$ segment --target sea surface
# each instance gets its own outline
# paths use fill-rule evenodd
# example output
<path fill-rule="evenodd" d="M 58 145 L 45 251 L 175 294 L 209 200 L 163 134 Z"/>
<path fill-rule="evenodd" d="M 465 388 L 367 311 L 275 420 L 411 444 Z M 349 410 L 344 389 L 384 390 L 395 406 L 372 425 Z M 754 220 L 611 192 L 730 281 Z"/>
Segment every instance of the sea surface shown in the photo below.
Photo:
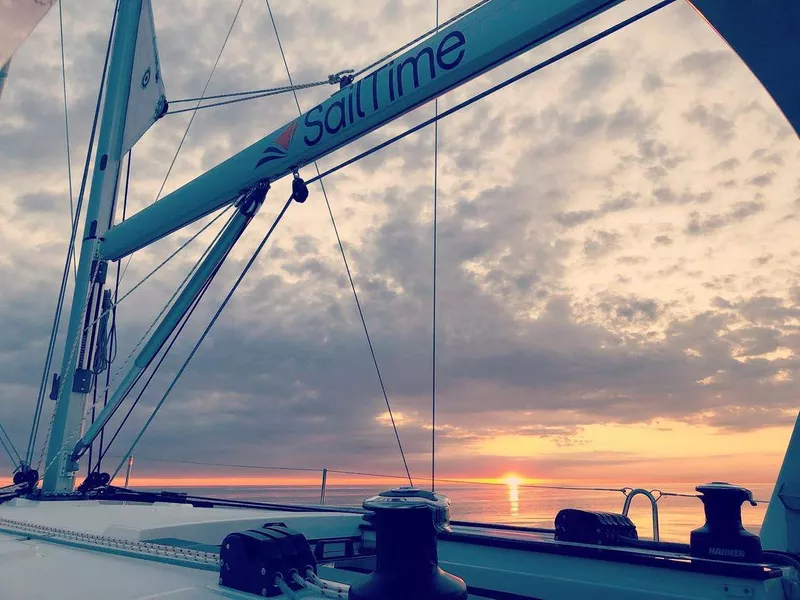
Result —
<path fill-rule="evenodd" d="M 521 485 L 451 484 L 437 487 L 437 491 L 451 497 L 451 518 L 457 520 L 553 528 L 554 517 L 560 509 L 568 507 L 620 513 L 625 499 L 621 492 L 550 489 Z M 220 486 L 214 487 L 171 489 L 195 495 L 253 501 L 291 503 L 320 503 L 320 486 L 272 486 L 268 487 Z M 658 502 L 660 538 L 667 541 L 688 542 L 691 530 L 704 524 L 703 504 L 698 498 L 664 496 Z M 331 505 L 360 506 L 364 499 L 386 489 L 386 486 L 353 485 L 347 486 L 328 485 L 326 503 Z M 640 537 L 652 538 L 652 522 L 650 502 L 645 496 L 637 496 L 633 501 L 629 515 L 637 526 Z M 758 534 L 767 506 L 766 502 L 753 507 L 746 503 L 742 508 L 743 523 L 748 530 Z M 696 494 L 692 485 L 680 484 L 641 485 L 645 489 L 660 489 L 666 492 Z M 755 498 L 760 501 L 768 501 L 773 488 L 772 484 L 743 484 L 753 491 Z"/>

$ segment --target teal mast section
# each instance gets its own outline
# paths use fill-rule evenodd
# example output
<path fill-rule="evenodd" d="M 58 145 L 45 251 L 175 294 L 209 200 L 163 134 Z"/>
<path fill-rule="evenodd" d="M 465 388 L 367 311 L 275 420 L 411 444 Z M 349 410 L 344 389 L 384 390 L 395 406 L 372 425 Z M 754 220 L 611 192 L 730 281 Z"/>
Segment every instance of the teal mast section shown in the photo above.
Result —
<path fill-rule="evenodd" d="M 11 59 L 9 59 L 0 69 L 0 98 L 2 98 L 3 89 L 9 72 Z"/>
<path fill-rule="evenodd" d="M 114 36 L 101 124 L 76 278 L 61 369 L 61 380 L 49 442 L 42 490 L 46 492 L 68 492 L 73 490 L 76 465 L 69 460 L 72 446 L 80 438 L 87 396 L 83 388 L 73 392 L 76 368 L 84 329 L 85 314 L 97 250 L 98 240 L 108 229 L 114 209 L 114 201 L 120 166 L 122 143 L 142 0 L 121 0 Z"/>

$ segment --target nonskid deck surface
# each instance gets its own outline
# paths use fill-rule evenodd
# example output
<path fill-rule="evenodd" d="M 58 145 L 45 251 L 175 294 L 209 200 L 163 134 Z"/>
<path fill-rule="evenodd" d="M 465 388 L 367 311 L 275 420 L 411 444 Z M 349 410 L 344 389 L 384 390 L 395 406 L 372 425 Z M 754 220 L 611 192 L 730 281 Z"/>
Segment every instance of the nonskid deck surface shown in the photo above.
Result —
<path fill-rule="evenodd" d="M 361 515 L 343 512 L 294 512 L 240 508 L 201 508 L 183 504 L 161 503 L 127 503 L 97 500 L 36 502 L 18 498 L 0 506 L 0 597 L 13 599 L 54 597 L 87 600 L 112 597 L 124 600 L 159 598 L 250 598 L 218 586 L 218 547 L 226 534 L 280 522 L 303 533 L 313 546 L 320 540 L 348 538 L 356 542 L 356 559 L 320 568 L 322 576 L 347 584 L 360 580 L 372 567 L 371 556 L 359 559 L 358 554 L 371 554 Z M 442 567 L 466 580 L 473 598 L 539 599 L 583 597 L 600 598 L 733 598 L 731 590 L 748 598 L 785 598 L 781 577 L 785 574 L 779 567 L 692 560 L 681 550 L 614 547 L 558 543 L 547 530 L 499 529 L 491 526 L 455 525 L 452 533 L 440 536 L 439 553 Z"/>

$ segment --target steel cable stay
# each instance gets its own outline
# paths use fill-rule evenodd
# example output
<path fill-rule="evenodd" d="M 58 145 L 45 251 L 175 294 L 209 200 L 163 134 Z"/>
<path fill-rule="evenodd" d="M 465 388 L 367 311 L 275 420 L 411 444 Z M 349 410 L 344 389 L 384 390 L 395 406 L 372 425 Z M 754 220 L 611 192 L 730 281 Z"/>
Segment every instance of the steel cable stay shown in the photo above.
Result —
<path fill-rule="evenodd" d="M 231 99 L 213 103 L 200 105 L 190 108 L 169 111 L 166 115 L 173 115 L 191 111 L 227 105 L 302 90 L 327 85 L 333 85 L 351 81 L 350 74 L 354 73 L 354 69 L 346 69 L 330 75 L 326 80 L 302 84 L 264 89 L 213 95 L 209 96 L 170 101 L 170 105 L 192 102 L 216 99 Z"/>
<path fill-rule="evenodd" d="M 73 260 L 80 215 L 85 193 L 88 178 L 90 163 L 95 141 L 110 55 L 114 26 L 116 22 L 119 6 L 119 0 L 117 0 L 113 14 L 111 30 L 109 34 L 102 73 L 89 141 L 80 188 L 74 214 L 66 258 L 62 272 L 62 278 L 43 370 L 25 457 L 25 464 L 30 466 L 33 459 L 34 450 L 44 403 L 45 393 L 50 374 L 61 315 L 66 295 L 66 288 L 70 268 L 70 264 Z"/>
<path fill-rule="evenodd" d="M 10 437 L 0 422 L 0 442 L 11 460 L 12 465 L 15 465 L 15 468 L 19 468 L 23 462 L 21 456 L 16 449 Z"/>
<path fill-rule="evenodd" d="M 59 32 L 60 41 L 61 69 L 65 125 L 65 140 L 67 164 L 68 184 L 70 215 L 70 223 L 72 223 L 75 219 L 71 157 L 71 152 L 68 105 L 66 73 L 65 48 L 63 22 L 63 17 L 62 0 L 58 0 Z M 77 278 L 77 264 L 73 253 L 72 260 L 73 274 Z"/>
<path fill-rule="evenodd" d="M 406 480 L 406 476 L 401 474 L 392 474 L 321 467 L 269 465 L 233 463 L 147 456 L 136 454 L 136 461 L 159 462 L 203 466 L 233 468 L 245 470 L 293 472 L 304 473 L 319 473 L 325 471 L 330 474 L 348 475 L 375 478 Z M 625 495 L 629 494 L 634 488 L 627 486 L 580 486 L 539 483 L 520 483 L 515 486 L 524 489 L 543 489 L 563 491 L 600 492 L 619 493 Z M 437 482 L 465 485 L 508 487 L 508 483 L 500 481 L 492 481 L 451 478 L 437 478 Z M 657 501 L 664 497 L 697 498 L 697 494 L 663 491 L 659 489 L 653 489 L 649 492 L 657 495 Z M 769 504 L 769 500 L 755 500 L 759 504 Z M 108 455 L 113 458 L 120 458 L 122 455 Z"/>
<path fill-rule="evenodd" d="M 437 328 L 437 277 L 438 255 L 438 188 L 439 154 L 439 124 L 437 119 L 434 123 L 433 139 L 434 143 L 433 188 L 432 264 L 432 315 L 431 370 L 431 492 L 435 491 L 436 425 L 437 358 L 437 342 L 436 338 Z M 435 11 L 436 31 L 439 31 L 439 0 L 435 0 Z M 438 96 L 434 102 L 434 118 L 438 118 L 439 110 L 439 101 Z"/>
<path fill-rule="evenodd" d="M 320 171 L 317 161 L 313 162 L 319 183 L 337 241 L 340 252 L 357 308 L 376 373 L 381 389 L 406 474 L 410 486 L 414 487 L 408 464 L 388 395 L 368 328 L 349 264 L 338 229 L 324 183 L 321 178 Z M 269 0 L 265 0 L 283 62 L 290 85 L 293 85 L 292 77 Z M 297 93 L 293 91 L 294 99 L 299 113 L 302 117 L 302 110 Z"/>

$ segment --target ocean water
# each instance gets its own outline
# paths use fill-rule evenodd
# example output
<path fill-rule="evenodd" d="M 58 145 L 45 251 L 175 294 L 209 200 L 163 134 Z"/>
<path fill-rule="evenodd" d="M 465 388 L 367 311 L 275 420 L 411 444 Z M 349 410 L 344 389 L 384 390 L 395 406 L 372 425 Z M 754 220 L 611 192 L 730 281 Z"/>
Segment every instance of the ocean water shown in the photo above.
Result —
<path fill-rule="evenodd" d="M 446 494 L 452 500 L 451 519 L 458 520 L 553 528 L 555 514 L 562 508 L 576 508 L 621 513 L 624 497 L 620 492 L 557 490 L 523 486 L 450 484 L 437 487 L 437 491 Z M 197 495 L 253 501 L 293 503 L 320 503 L 320 486 L 273 486 L 267 487 L 221 486 L 215 487 L 173 489 Z M 704 524 L 703 502 L 696 498 L 663 496 L 658 502 L 660 538 L 667 541 L 688 542 L 690 531 Z M 353 485 L 347 486 L 328 485 L 326 503 L 331 505 L 360 506 L 365 498 L 384 490 L 388 486 Z M 637 526 L 640 537 L 652 538 L 652 523 L 650 503 L 645 496 L 637 496 L 633 501 L 629 515 Z M 758 534 L 767 506 L 765 502 L 755 507 L 745 504 L 742 508 L 743 523 L 748 530 Z M 692 485 L 680 484 L 641 485 L 644 489 L 660 489 L 665 491 L 690 494 L 696 493 Z M 753 491 L 756 500 L 768 501 L 772 490 L 772 484 L 744 484 Z"/>

